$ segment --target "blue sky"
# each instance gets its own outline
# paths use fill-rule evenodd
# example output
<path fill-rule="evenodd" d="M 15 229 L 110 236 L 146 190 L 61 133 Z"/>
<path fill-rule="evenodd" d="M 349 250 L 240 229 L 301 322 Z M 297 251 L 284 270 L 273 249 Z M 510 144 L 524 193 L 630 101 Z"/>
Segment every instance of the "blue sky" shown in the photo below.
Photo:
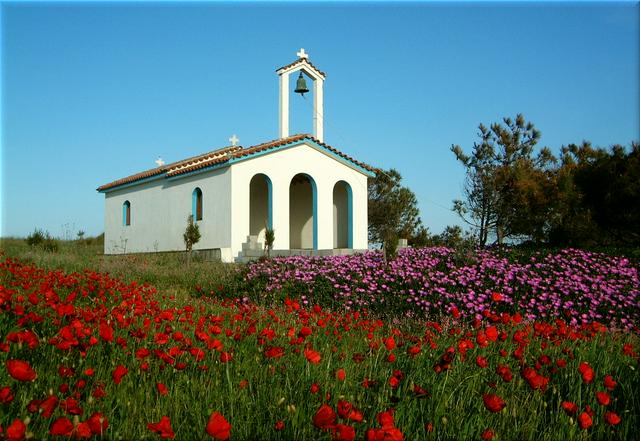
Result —
<path fill-rule="evenodd" d="M 477 126 L 521 113 L 543 133 L 540 144 L 556 151 L 564 144 L 586 140 L 603 147 L 640 139 L 639 40 L 640 10 L 637 3 L 237 3 L 137 3 L 2 3 L 2 201 L 2 236 L 26 236 L 38 226 L 57 236 L 74 235 L 80 229 L 92 236 L 103 232 L 104 196 L 94 190 L 100 185 L 151 167 L 158 156 L 169 162 L 228 145 L 228 138 L 235 132 L 245 147 L 278 138 L 277 68 L 296 60 L 296 52 L 303 46 L 313 63 L 327 74 L 325 85 L 325 142 L 375 167 L 395 168 L 403 175 L 403 183 L 416 193 L 424 223 L 433 234 L 461 221 L 450 210 L 453 199 L 460 197 L 465 173 L 449 149 L 455 143 L 469 152 L 477 138 Z M 292 95 L 291 133 L 311 132 L 310 104 Z"/>

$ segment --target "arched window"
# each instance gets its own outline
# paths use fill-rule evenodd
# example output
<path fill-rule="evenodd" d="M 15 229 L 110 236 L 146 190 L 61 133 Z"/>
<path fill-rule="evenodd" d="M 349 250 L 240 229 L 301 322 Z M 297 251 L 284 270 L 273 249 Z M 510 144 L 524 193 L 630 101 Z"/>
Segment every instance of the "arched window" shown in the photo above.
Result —
<path fill-rule="evenodd" d="M 200 188 L 195 188 L 192 194 L 192 213 L 194 220 L 198 221 L 202 220 L 203 216 L 203 207 L 202 192 Z"/>
<path fill-rule="evenodd" d="M 131 222 L 131 205 L 129 201 L 128 200 L 124 202 L 123 207 L 123 225 L 125 226 L 129 226 Z"/>

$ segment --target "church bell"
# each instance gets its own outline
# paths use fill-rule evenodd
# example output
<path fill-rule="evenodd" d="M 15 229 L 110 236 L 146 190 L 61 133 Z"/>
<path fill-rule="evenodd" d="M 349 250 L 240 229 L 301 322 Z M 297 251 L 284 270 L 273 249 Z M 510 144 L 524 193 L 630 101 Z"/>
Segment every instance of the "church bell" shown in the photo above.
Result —
<path fill-rule="evenodd" d="M 301 71 L 297 80 L 296 89 L 293 91 L 296 93 L 300 93 L 303 97 L 305 92 L 306 93 L 310 91 L 307 87 L 305 79 L 302 73 Z"/>

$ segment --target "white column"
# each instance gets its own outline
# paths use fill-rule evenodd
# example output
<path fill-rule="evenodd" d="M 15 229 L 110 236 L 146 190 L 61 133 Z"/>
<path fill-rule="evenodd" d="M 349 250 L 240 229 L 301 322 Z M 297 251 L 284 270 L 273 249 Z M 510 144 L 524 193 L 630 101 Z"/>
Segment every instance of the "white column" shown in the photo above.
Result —
<path fill-rule="evenodd" d="M 323 143 L 323 80 L 319 78 L 314 80 L 314 110 L 313 121 L 314 137 Z"/>
<path fill-rule="evenodd" d="M 290 176 L 271 176 L 272 184 L 272 202 L 273 206 L 272 219 L 275 236 L 274 245 L 274 249 L 289 249 L 289 188 Z"/>
<path fill-rule="evenodd" d="M 280 74 L 279 83 L 279 138 L 281 139 L 289 136 L 289 73 Z"/>
<path fill-rule="evenodd" d="M 318 249 L 333 249 L 333 191 L 328 180 L 318 178 L 316 181 L 317 193 L 318 238 Z"/>

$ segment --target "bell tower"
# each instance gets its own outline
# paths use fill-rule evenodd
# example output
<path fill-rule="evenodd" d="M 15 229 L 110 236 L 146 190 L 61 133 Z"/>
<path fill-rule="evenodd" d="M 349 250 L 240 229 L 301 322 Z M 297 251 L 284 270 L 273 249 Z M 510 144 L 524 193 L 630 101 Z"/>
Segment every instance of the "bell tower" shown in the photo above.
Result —
<path fill-rule="evenodd" d="M 289 137 L 289 78 L 291 74 L 300 71 L 300 74 L 295 92 L 303 94 L 308 91 L 302 73 L 303 73 L 313 80 L 313 136 L 321 142 L 323 142 L 323 85 L 325 78 L 325 73 L 317 69 L 309 60 L 308 55 L 303 48 L 297 53 L 298 59 L 292 63 L 275 70 L 279 77 L 279 139 Z"/>

